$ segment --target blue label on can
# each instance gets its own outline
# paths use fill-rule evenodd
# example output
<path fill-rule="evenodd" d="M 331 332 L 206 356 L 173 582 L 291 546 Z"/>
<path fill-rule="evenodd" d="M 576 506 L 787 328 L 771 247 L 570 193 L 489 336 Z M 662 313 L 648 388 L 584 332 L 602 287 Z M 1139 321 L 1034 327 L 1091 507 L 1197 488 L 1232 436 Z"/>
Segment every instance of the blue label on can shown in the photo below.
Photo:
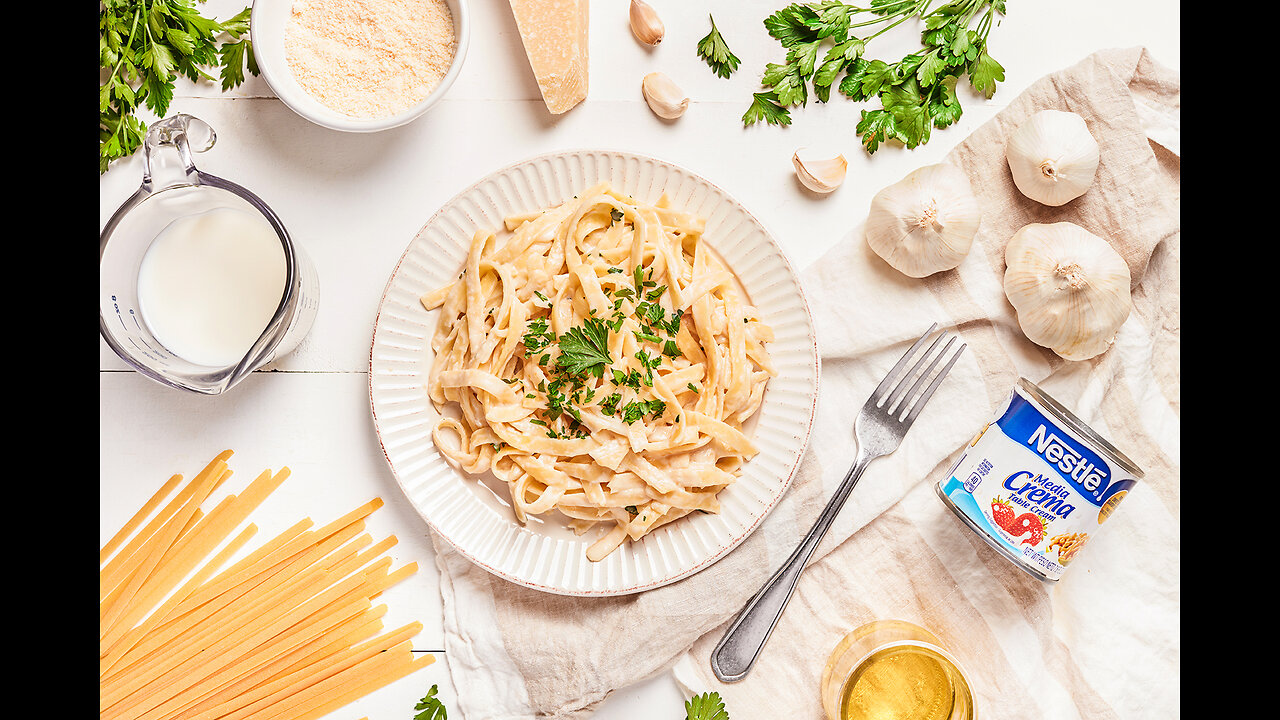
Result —
<path fill-rule="evenodd" d="M 1003 415 L 996 421 L 1005 435 L 1027 446 L 1046 461 L 1046 465 L 1063 481 L 1070 484 L 1093 505 L 1101 507 L 1111 496 L 1136 484 L 1132 478 L 1115 479 L 1107 461 L 1088 447 L 1080 443 L 1043 414 L 1026 399 L 1015 393 Z M 1035 478 L 1027 477 L 1026 481 L 1052 487 L 1053 483 L 1042 477 Z"/>

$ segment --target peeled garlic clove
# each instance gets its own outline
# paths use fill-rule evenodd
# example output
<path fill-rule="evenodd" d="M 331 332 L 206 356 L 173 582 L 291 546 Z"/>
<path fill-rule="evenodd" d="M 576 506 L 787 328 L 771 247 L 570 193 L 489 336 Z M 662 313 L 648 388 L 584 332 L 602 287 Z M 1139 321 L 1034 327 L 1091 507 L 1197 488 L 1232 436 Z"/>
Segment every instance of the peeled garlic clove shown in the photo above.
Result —
<path fill-rule="evenodd" d="M 642 83 L 642 94 L 654 113 L 665 119 L 674 119 L 680 117 L 688 108 L 689 100 L 678 86 L 667 76 L 660 72 L 653 72 L 644 77 Z"/>
<path fill-rule="evenodd" d="M 1028 224 L 1015 234 L 1006 248 L 1005 294 L 1016 311 L 1019 324 L 1028 339 L 1053 351 L 1067 360 L 1086 360 L 1103 353 L 1109 346 L 1131 311 L 1130 274 L 1127 263 L 1108 242 L 1072 223 L 1060 222 L 1051 224 Z"/>
<path fill-rule="evenodd" d="M 1009 138 L 1006 148 L 1006 155 L 1016 187 L 1028 198 L 1050 206 L 1060 206 L 1084 194 L 1093 181 L 1099 162 L 1099 146 L 1089 131 L 1085 121 L 1077 114 L 1054 110 L 1044 110 L 1028 118 Z"/>
<path fill-rule="evenodd" d="M 641 43 L 650 46 L 656 46 L 663 40 L 665 33 L 664 25 L 654 9 L 642 0 L 632 0 L 630 7 L 630 23 L 634 34 Z"/>
<path fill-rule="evenodd" d="M 918 278 L 957 267 L 967 254 L 978 229 L 981 213 L 967 177 L 956 166 L 937 164 L 918 168 L 900 181 L 883 189 L 874 196 L 865 226 L 865 235 L 870 248 L 891 266 L 908 276 Z"/>
<path fill-rule="evenodd" d="M 833 157 L 816 155 L 805 148 L 801 148 L 794 153 L 792 158 L 796 173 L 801 183 L 807 188 L 815 192 L 825 194 L 832 192 L 842 184 L 847 171 L 847 162 L 841 153 Z"/>

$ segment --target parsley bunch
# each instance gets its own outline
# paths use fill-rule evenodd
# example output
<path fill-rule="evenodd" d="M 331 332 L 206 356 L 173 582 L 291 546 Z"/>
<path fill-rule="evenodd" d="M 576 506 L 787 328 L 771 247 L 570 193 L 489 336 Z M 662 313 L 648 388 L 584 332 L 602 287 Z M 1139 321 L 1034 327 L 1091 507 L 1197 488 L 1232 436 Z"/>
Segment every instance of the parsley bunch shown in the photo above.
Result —
<path fill-rule="evenodd" d="M 194 81 L 216 79 L 205 70 L 217 67 L 223 92 L 243 83 L 245 67 L 254 75 L 259 74 L 248 33 L 251 8 L 247 7 L 224 23 L 202 16 L 191 0 L 102 0 L 100 7 L 100 63 L 103 79 L 100 88 L 100 173 L 105 173 L 111 161 L 132 155 L 142 143 L 146 126 L 134 113 L 143 106 L 163 118 L 173 97 L 175 81 L 180 74 Z"/>
<path fill-rule="evenodd" d="M 856 131 L 868 153 L 874 153 L 881 143 L 893 138 L 912 148 L 928 142 L 932 128 L 944 129 L 958 120 L 963 112 L 956 93 L 956 83 L 965 76 L 976 91 L 991 98 L 998 81 L 1004 80 L 1004 69 L 988 52 L 987 39 L 997 16 L 1005 14 L 1005 0 L 950 0 L 932 11 L 929 7 L 935 0 L 872 0 L 866 9 L 834 0 L 790 4 L 764 20 L 765 29 L 787 49 L 785 63 L 767 63 L 760 83 L 767 89 L 756 94 L 742 119 L 746 126 L 760 121 L 781 126 L 791 124 L 790 108 L 807 104 L 811 89 L 818 102 L 828 102 L 833 86 L 855 102 L 878 98 L 880 109 L 863 110 Z M 921 49 L 895 62 L 866 58 L 866 46 L 875 38 L 914 17 L 922 21 Z M 856 29 L 878 27 L 874 32 L 858 38 Z"/>

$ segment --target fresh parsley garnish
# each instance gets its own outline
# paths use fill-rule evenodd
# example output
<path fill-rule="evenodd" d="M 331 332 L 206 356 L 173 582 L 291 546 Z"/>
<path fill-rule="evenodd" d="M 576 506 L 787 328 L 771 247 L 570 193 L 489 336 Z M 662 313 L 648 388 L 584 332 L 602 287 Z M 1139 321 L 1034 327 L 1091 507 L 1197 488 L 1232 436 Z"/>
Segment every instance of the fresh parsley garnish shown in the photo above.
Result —
<path fill-rule="evenodd" d="M 557 361 L 557 368 L 574 375 L 590 373 L 596 377 L 602 377 L 604 369 L 613 362 L 608 350 L 608 327 L 601 319 L 589 317 L 585 319 L 584 325 L 572 328 L 559 338 L 560 355 Z"/>
<path fill-rule="evenodd" d="M 147 127 L 135 114 L 144 107 L 163 119 L 173 98 L 176 78 L 181 75 L 194 82 L 219 79 L 224 92 L 243 82 L 245 69 L 256 76 L 258 71 L 248 30 L 251 10 L 247 8 L 224 22 L 202 16 L 192 0 L 104 0 L 100 4 L 100 68 L 105 79 L 100 86 L 100 174 L 105 173 L 112 161 L 132 155 L 142 144 Z M 218 67 L 218 79 L 209 73 Z"/>
<path fill-rule="evenodd" d="M 655 399 L 647 401 L 636 400 L 629 403 L 622 408 L 622 420 L 627 424 L 631 424 L 641 419 L 647 415 L 651 415 L 656 418 L 665 410 L 665 402 Z"/>
<path fill-rule="evenodd" d="M 714 18 L 709 15 L 711 23 L 711 32 L 700 40 L 697 46 L 697 54 L 704 59 L 713 71 L 721 78 L 728 78 L 739 67 L 740 61 L 731 51 L 715 25 Z"/>
<path fill-rule="evenodd" d="M 622 398 L 621 393 L 613 393 L 609 395 L 601 402 L 600 407 L 601 411 L 608 415 L 613 415 Z"/>
<path fill-rule="evenodd" d="M 685 702 L 686 720 L 731 720 L 722 700 L 716 691 L 693 696 Z"/>
<path fill-rule="evenodd" d="M 866 9 L 834 0 L 811 3 L 792 3 L 766 18 L 763 26 L 786 49 L 785 63 L 767 63 L 760 82 L 766 91 L 756 93 L 742 119 L 745 126 L 760 122 L 782 126 L 791 124 L 790 108 L 807 105 L 811 92 L 818 102 L 828 102 L 833 87 L 853 101 L 877 100 L 880 107 L 863 110 L 855 131 L 868 153 L 874 153 L 884 141 L 897 140 L 910 149 L 928 142 L 932 129 L 942 129 L 955 123 L 963 113 L 955 85 L 966 76 L 972 88 L 989 99 L 1005 76 L 1003 67 L 989 53 L 987 39 L 997 18 L 1005 14 L 1005 0 L 949 0 L 931 11 L 932 0 L 873 0 Z M 895 62 L 866 58 L 867 45 L 878 36 L 915 17 L 923 23 L 919 50 Z M 862 38 L 851 33 L 861 27 L 870 31 Z"/>
<path fill-rule="evenodd" d="M 555 341 L 555 337 L 554 333 L 549 331 L 548 324 L 546 319 L 539 318 L 528 323 L 526 332 L 523 338 L 523 342 L 527 351 L 531 353 L 543 349 L 551 343 Z"/>
<path fill-rule="evenodd" d="M 674 310 L 669 317 L 659 301 L 669 288 L 652 279 L 654 269 L 637 265 L 629 275 L 630 284 L 605 291 L 614 295 L 611 316 L 608 320 L 597 318 L 594 307 L 582 325 L 572 328 L 558 337 L 549 327 L 548 318 L 541 317 L 528 322 L 522 340 L 528 359 L 545 368 L 547 379 L 538 381 L 537 390 L 545 395 L 546 407 L 537 410 L 532 422 L 546 428 L 546 435 L 552 438 L 585 437 L 589 434 L 582 422 L 581 406 L 591 402 L 597 396 L 597 388 L 586 386 L 589 378 L 609 378 L 618 390 L 601 398 L 598 409 L 604 414 L 619 417 L 629 424 L 648 416 L 659 417 L 665 411 L 666 403 L 656 398 L 642 399 L 643 388 L 652 386 L 665 357 L 673 359 L 683 357 L 675 337 L 680 331 L 683 310 Z M 620 332 L 629 315 L 638 321 L 639 327 L 632 332 L 638 342 L 648 344 L 634 353 L 640 367 L 624 370 L 614 367 L 609 348 L 609 331 Z M 626 271 L 610 267 L 609 274 L 620 274 Z M 536 395 L 526 392 L 526 399 L 537 399 Z M 541 292 L 534 292 L 535 297 L 544 298 Z"/>
<path fill-rule="evenodd" d="M 423 711 L 414 715 L 413 720 L 447 720 L 447 710 L 442 701 L 435 697 L 438 689 L 437 685 L 433 685 L 425 696 L 415 704 L 414 710 Z"/>

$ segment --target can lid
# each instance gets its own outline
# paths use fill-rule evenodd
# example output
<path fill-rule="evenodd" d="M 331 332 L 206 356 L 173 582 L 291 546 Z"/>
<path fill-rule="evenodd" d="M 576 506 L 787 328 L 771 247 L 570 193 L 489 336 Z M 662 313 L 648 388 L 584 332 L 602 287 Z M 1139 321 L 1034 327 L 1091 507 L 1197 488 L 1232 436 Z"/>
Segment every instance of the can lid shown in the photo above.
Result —
<path fill-rule="evenodd" d="M 1020 376 L 1018 385 L 1038 402 L 1046 406 L 1075 431 L 1098 445 L 1103 454 L 1140 480 L 1144 477 L 1144 472 L 1129 458 L 1090 428 L 1071 411 L 1053 398 L 1028 379 Z"/>

